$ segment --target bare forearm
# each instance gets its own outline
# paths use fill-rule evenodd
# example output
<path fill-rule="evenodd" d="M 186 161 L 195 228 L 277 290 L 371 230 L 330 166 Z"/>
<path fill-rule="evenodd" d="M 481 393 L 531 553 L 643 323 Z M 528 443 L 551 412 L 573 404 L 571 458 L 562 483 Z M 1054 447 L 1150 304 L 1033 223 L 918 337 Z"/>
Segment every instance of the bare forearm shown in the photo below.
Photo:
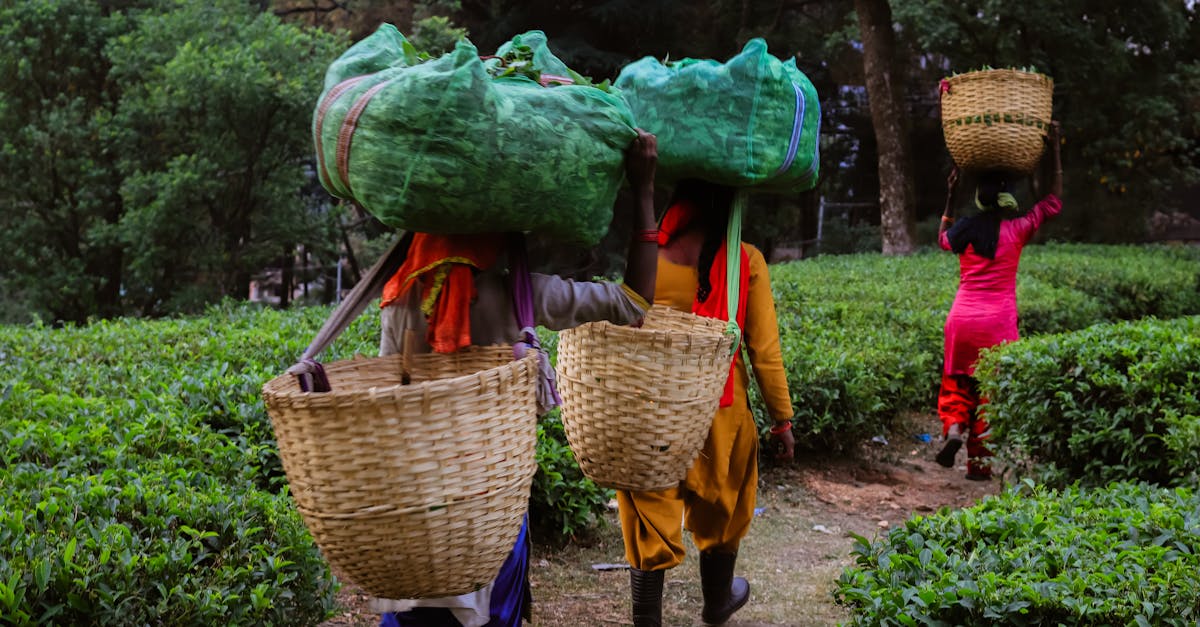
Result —
<path fill-rule="evenodd" d="M 939 226 L 939 235 L 949 229 L 949 227 L 953 224 L 954 220 L 953 195 L 953 190 L 947 192 L 946 202 Z"/>
<path fill-rule="evenodd" d="M 656 278 L 658 249 L 657 241 L 651 237 L 655 230 L 653 181 L 641 185 L 635 191 L 636 208 L 634 213 L 633 230 L 628 251 L 625 278 L 626 284 L 649 302 L 653 302 Z"/>

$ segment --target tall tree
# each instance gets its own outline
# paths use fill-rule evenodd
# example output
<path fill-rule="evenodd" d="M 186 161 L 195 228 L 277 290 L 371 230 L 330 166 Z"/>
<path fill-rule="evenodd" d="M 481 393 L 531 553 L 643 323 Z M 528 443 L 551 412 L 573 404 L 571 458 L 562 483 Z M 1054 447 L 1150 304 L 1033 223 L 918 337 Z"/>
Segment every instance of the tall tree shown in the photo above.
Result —
<path fill-rule="evenodd" d="M 121 189 L 127 208 L 119 233 L 129 249 L 127 296 L 141 312 L 150 314 L 193 309 L 220 297 L 246 298 L 251 275 L 267 266 L 277 266 L 280 253 L 305 243 L 309 249 L 326 250 L 337 242 L 329 214 L 309 211 L 299 193 L 305 182 L 305 162 L 311 151 L 310 124 L 312 108 L 327 64 L 336 54 L 335 38 L 320 31 L 281 23 L 272 13 L 258 13 L 241 0 L 199 3 L 175 0 L 173 10 L 140 14 L 134 31 L 110 43 L 106 51 L 113 61 L 112 78 L 125 89 L 116 120 L 121 133 L 123 185 Z"/>
<path fill-rule="evenodd" d="M 911 254 L 914 248 L 914 206 L 913 171 L 907 126 L 908 113 L 904 97 L 903 84 L 895 57 L 896 46 L 891 9 L 888 0 L 854 0 L 860 30 L 866 86 L 878 150 L 878 169 L 880 181 L 880 203 L 882 248 L 885 255 Z"/>
<path fill-rule="evenodd" d="M 308 125 L 324 67 L 345 43 L 327 33 L 290 26 L 240 0 L 201 3 L 183 0 L 32 0 L 28 2 L 0 2 L 0 244 L 7 253 L 0 259 L 0 315 L 16 319 L 36 314 L 54 321 L 81 322 L 92 316 L 115 316 L 132 311 L 154 314 L 193 310 L 222 295 L 244 297 L 250 274 L 276 262 L 281 249 L 327 250 L 337 243 L 326 203 L 315 203 L 302 191 L 313 177 L 305 172 L 311 153 Z"/>
<path fill-rule="evenodd" d="M 81 322 L 91 315 L 111 316 L 121 313 L 120 292 L 123 254 L 114 232 L 123 210 L 115 158 L 115 143 L 110 127 L 120 95 L 108 80 L 110 63 L 102 52 L 108 40 L 128 30 L 128 23 L 104 3 L 75 0 L 35 0 L 0 3 L 0 250 L 0 293 L 9 312 L 34 311 L 53 320 Z"/>

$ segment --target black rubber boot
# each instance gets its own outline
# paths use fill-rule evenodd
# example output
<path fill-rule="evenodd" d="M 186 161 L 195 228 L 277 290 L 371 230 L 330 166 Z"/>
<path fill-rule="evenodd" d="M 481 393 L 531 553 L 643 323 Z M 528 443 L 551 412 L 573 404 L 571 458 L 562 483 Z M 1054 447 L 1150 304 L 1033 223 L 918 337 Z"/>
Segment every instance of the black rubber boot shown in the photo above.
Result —
<path fill-rule="evenodd" d="M 664 582 L 665 570 L 646 571 L 630 568 L 630 576 L 632 607 L 632 617 L 634 627 L 662 627 L 662 598 Z"/>
<path fill-rule="evenodd" d="M 705 625 L 720 625 L 726 623 L 735 612 L 746 604 L 749 599 L 750 589 L 748 582 L 743 578 L 733 576 L 737 553 L 701 552 L 700 557 L 701 584 L 704 601 L 702 620 Z"/>
<path fill-rule="evenodd" d="M 962 446 L 963 443 L 961 439 L 947 439 L 945 444 L 941 451 L 936 455 L 936 462 L 941 466 L 949 468 L 955 466 L 955 458 L 958 451 Z"/>

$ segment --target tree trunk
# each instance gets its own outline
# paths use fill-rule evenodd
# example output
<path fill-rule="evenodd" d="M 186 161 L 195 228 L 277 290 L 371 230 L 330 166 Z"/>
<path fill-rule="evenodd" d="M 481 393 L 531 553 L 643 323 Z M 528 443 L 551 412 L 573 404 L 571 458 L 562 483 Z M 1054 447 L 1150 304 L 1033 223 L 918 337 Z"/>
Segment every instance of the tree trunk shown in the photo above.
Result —
<path fill-rule="evenodd" d="M 294 247 L 284 246 L 284 254 L 281 259 L 281 279 L 280 308 L 287 309 L 290 305 L 293 287 L 295 258 Z"/>
<path fill-rule="evenodd" d="M 906 121 L 908 113 L 905 106 L 901 82 L 894 72 L 895 39 L 892 27 L 892 16 L 888 0 L 854 0 L 862 38 L 865 81 L 878 151 L 878 170 L 880 181 L 880 195 L 882 252 L 886 255 L 902 255 L 911 253 L 914 248 L 915 212 L 912 167 Z"/>

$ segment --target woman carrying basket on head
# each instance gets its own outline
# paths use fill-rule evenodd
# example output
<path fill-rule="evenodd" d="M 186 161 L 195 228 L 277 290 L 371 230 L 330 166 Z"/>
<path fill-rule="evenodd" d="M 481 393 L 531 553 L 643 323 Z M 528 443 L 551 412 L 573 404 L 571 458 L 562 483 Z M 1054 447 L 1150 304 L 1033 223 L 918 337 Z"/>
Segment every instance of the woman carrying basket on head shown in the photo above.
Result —
<path fill-rule="evenodd" d="M 509 268 L 500 260 L 503 253 L 523 255 L 523 239 L 507 244 L 504 235 L 443 236 L 415 234 L 404 263 L 383 291 L 381 354 L 400 353 L 406 340 L 416 342 L 415 352 L 453 352 L 470 345 L 537 343 L 533 329 L 519 323 L 514 308 L 514 291 L 532 301 L 516 304 L 532 310 L 532 324 L 559 330 L 602 319 L 618 324 L 640 323 L 654 295 L 657 247 L 654 232 L 653 190 L 657 153 L 655 136 L 638 130 L 638 136 L 626 151 L 626 173 L 635 193 L 634 235 L 629 245 L 624 283 L 579 282 L 543 274 L 528 274 L 529 284 L 520 285 L 520 276 L 506 277 Z M 382 625 L 404 627 L 514 627 L 530 617 L 530 588 L 528 578 L 529 544 L 526 523 L 495 581 L 476 592 L 455 597 L 414 600 L 374 599 L 371 607 L 383 613 Z M 553 405 L 553 388 L 543 384 L 539 390 L 539 410 Z M 447 424 L 447 437 L 458 437 L 464 426 Z M 542 363 L 543 374 L 552 375 L 548 363 Z"/>
<path fill-rule="evenodd" d="M 750 376 L 739 352 L 735 360 L 706 443 L 681 486 L 662 491 L 646 492 L 618 491 L 617 496 L 627 559 L 631 567 L 632 614 L 635 626 L 661 625 L 664 572 L 680 563 L 684 556 L 682 525 L 691 531 L 700 555 L 700 570 L 704 603 L 702 618 L 706 624 L 722 624 L 749 599 L 749 583 L 733 575 L 738 548 L 749 527 L 756 500 L 758 431 L 750 410 L 747 392 Z M 729 297 L 726 279 L 726 232 L 734 191 L 730 188 L 699 181 L 683 181 L 677 186 L 672 203 L 661 221 L 655 303 L 703 315 L 727 320 Z M 775 425 L 770 432 L 779 445 L 778 460 L 793 458 L 792 409 L 783 367 L 775 309 L 766 262 L 757 248 L 743 243 L 735 253 L 741 256 L 736 320 L 762 393 Z"/>
<path fill-rule="evenodd" d="M 990 434 L 988 423 L 979 413 L 986 400 L 980 396 L 974 372 L 979 353 L 982 349 L 1019 339 L 1017 323 L 1016 276 L 1022 249 L 1046 219 L 1056 216 L 1061 210 L 1062 179 L 1059 124 L 1053 121 L 1046 139 L 1050 148 L 1047 157 L 1052 168 L 1049 178 L 1048 194 L 1025 215 L 1017 215 L 1017 202 L 1010 192 L 1010 180 L 1004 172 L 981 172 L 974 200 L 980 213 L 955 221 L 953 214 L 953 195 L 958 179 L 957 168 L 949 176 L 946 206 L 939 231 L 939 246 L 960 256 L 960 284 L 945 324 L 945 359 L 938 401 L 938 410 L 946 443 L 935 459 L 941 466 L 954 467 L 956 453 L 965 442 L 967 450 L 967 479 L 987 481 L 992 475 L 989 459 L 993 453 L 984 445 Z"/>

